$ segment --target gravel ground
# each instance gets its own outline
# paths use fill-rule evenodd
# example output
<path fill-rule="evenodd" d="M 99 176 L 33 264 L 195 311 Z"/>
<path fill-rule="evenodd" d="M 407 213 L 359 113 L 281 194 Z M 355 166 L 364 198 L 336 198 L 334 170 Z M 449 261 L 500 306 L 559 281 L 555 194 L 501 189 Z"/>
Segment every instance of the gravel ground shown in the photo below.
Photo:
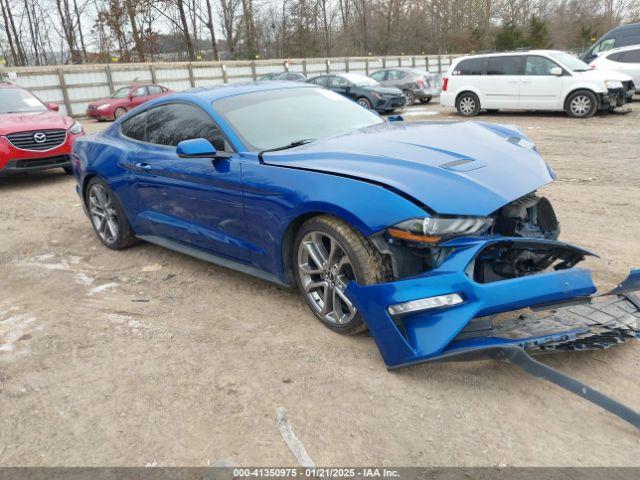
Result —
<path fill-rule="evenodd" d="M 488 362 L 418 366 L 388 373 L 371 338 L 366 335 L 343 337 L 331 332 L 314 319 L 297 293 L 148 244 L 120 252 L 109 251 L 98 242 L 75 194 L 73 179 L 57 172 L 0 178 L 0 412 L 0 465 L 88 466 L 208 465 L 222 462 L 247 465 L 297 465 L 276 427 L 276 409 L 285 407 L 294 430 L 316 465 L 613 466 L 640 465 L 640 434 L 633 427 L 573 395 L 527 375 L 512 365 Z M 562 224 L 562 238 L 598 252 L 602 257 L 587 260 L 599 285 L 610 288 L 640 262 L 640 149 L 640 103 L 633 112 L 573 121 L 562 114 L 484 114 L 479 120 L 519 125 L 533 139 L 560 179 L 541 192 L 553 201 Z M 640 344 L 628 344 L 608 351 L 545 357 L 545 361 L 640 411 Z M 455 119 L 453 112 L 431 105 L 413 107 L 404 113 L 407 120 Z M 85 123 L 90 132 L 105 124 Z"/>

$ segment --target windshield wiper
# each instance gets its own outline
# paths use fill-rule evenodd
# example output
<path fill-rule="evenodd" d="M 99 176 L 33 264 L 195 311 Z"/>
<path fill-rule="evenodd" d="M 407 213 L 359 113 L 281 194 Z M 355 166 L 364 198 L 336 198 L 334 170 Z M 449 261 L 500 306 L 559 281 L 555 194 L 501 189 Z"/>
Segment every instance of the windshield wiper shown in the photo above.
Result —
<path fill-rule="evenodd" d="M 261 160 L 264 153 L 284 150 L 301 146 L 312 142 L 317 139 L 301 139 L 289 143 L 289 144 L 282 146 L 272 148 L 263 150 L 258 153 L 258 155 Z"/>

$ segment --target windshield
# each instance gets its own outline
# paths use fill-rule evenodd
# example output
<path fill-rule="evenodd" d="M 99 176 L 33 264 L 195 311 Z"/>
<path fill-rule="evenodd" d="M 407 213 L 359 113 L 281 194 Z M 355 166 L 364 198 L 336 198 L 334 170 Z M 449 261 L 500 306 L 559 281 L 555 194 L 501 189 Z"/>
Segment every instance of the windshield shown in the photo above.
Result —
<path fill-rule="evenodd" d="M 37 98 L 28 91 L 17 88 L 2 88 L 0 91 L 0 113 L 20 113 L 43 112 L 48 110 L 46 106 Z"/>
<path fill-rule="evenodd" d="M 590 70 L 589 69 L 588 65 L 574 56 L 564 52 L 553 52 L 548 55 L 562 64 L 570 70 L 578 72 Z"/>
<path fill-rule="evenodd" d="M 357 86 L 375 86 L 380 85 L 378 81 L 366 76 L 355 74 L 343 74 L 342 77 L 348 80 Z"/>
<path fill-rule="evenodd" d="M 241 138 L 249 150 L 259 151 L 281 147 L 303 139 L 317 139 L 346 133 L 383 122 L 379 116 L 340 95 L 328 90 L 316 88 L 289 88 L 285 89 L 257 92 L 216 100 L 213 105 Z"/>
<path fill-rule="evenodd" d="M 110 98 L 126 98 L 128 95 L 130 91 L 130 87 L 124 87 L 117 90 L 111 95 L 110 94 Z"/>

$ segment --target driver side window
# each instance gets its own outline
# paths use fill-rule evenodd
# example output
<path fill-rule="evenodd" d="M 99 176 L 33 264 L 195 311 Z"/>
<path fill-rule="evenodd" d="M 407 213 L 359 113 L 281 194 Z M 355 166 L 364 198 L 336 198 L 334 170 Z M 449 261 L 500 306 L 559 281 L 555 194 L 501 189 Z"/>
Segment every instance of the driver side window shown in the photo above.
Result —
<path fill-rule="evenodd" d="M 336 87 L 343 88 L 349 86 L 349 83 L 345 78 L 337 76 L 333 76 L 331 79 L 330 83 L 330 87 Z"/>
<path fill-rule="evenodd" d="M 122 133 L 127 137 L 153 144 L 176 147 L 180 141 L 198 138 L 204 138 L 210 141 L 217 150 L 230 152 L 232 149 L 220 130 L 206 112 L 195 106 L 183 103 L 172 103 L 152 108 L 133 117 L 125 122 L 122 128 Z"/>
<path fill-rule="evenodd" d="M 544 75 L 551 75 L 550 72 L 551 69 L 558 66 L 556 63 L 547 58 L 538 56 L 530 56 L 526 58 L 525 71 L 525 75 L 539 76 Z"/>
<path fill-rule="evenodd" d="M 615 37 L 601 41 L 594 49 L 593 52 L 594 54 L 610 50 L 614 48 L 616 41 Z"/>

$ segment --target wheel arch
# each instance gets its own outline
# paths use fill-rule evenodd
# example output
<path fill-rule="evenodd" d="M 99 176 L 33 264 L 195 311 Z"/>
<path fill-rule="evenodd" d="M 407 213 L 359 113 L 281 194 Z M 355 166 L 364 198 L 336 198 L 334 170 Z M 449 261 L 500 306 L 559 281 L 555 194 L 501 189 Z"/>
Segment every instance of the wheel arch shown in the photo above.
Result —
<path fill-rule="evenodd" d="M 305 211 L 297 213 L 288 223 L 281 237 L 281 262 L 283 271 L 288 283 L 293 285 L 295 282 L 293 275 L 293 254 L 295 246 L 295 240 L 297 233 L 304 223 L 315 217 L 322 216 L 331 216 L 339 219 L 356 230 L 366 238 L 373 233 L 365 221 L 343 208 L 335 205 L 328 205 L 317 204 L 313 205 L 309 205 Z"/>
<path fill-rule="evenodd" d="M 454 105 L 457 107 L 458 101 L 459 99 L 463 94 L 470 93 L 474 94 L 478 99 L 480 103 L 480 107 L 482 108 L 483 100 L 481 97 L 480 93 L 473 88 L 467 87 L 465 87 L 458 92 L 455 97 Z"/>
<path fill-rule="evenodd" d="M 568 101 L 571 95 L 580 91 L 586 91 L 594 95 L 598 103 L 596 108 L 600 108 L 600 96 L 603 92 L 598 92 L 589 85 L 578 85 L 580 86 L 575 86 L 568 91 L 565 95 L 563 101 L 563 110 L 566 110 Z"/>

